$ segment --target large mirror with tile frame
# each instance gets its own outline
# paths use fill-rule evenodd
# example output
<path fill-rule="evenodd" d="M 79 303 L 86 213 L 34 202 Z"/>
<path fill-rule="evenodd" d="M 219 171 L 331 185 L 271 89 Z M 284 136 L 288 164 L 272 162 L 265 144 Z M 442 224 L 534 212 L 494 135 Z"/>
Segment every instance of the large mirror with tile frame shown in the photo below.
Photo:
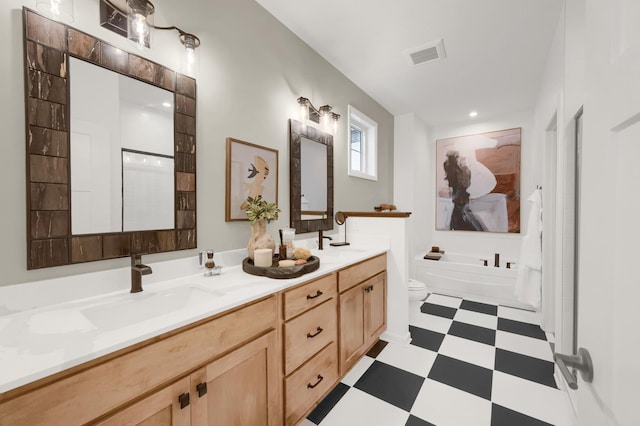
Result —
<path fill-rule="evenodd" d="M 296 229 L 297 233 L 313 232 L 321 230 L 325 231 L 333 229 L 333 136 L 316 128 L 305 125 L 298 121 L 291 119 L 289 121 L 290 133 L 290 226 Z"/>
<path fill-rule="evenodd" d="M 97 38 L 68 26 L 48 19 L 25 7 L 23 13 L 25 64 L 25 92 L 27 159 L 27 269 L 33 269 L 128 256 L 134 253 L 153 253 L 196 248 L 196 166 L 195 138 L 196 84 L 195 80 L 134 54 L 123 51 Z M 170 196 L 174 212 L 167 212 L 165 221 L 158 225 L 135 224 L 105 231 L 86 230 L 76 233 L 78 219 L 83 213 L 72 206 L 72 163 L 71 124 L 73 120 L 70 94 L 74 68 L 69 63 L 77 60 L 166 91 L 173 99 L 172 145 L 162 155 L 164 159 L 173 157 L 171 166 L 164 166 L 165 172 L 171 168 L 171 175 L 163 177 L 165 195 Z M 158 153 L 135 150 L 122 150 L 121 161 L 151 160 L 160 161 Z M 94 102 L 99 103 L 101 99 L 97 95 Z M 126 209 L 120 205 L 122 216 Z"/>

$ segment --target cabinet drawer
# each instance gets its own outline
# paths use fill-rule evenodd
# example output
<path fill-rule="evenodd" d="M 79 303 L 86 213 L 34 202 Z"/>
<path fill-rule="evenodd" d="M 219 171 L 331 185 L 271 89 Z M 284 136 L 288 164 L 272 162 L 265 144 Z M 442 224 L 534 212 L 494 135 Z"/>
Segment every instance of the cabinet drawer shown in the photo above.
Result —
<path fill-rule="evenodd" d="M 292 375 L 285 379 L 285 404 L 286 424 L 289 425 L 295 424 L 313 405 L 319 402 L 326 392 L 334 386 L 338 379 L 337 348 L 335 343 L 332 343 Z"/>
<path fill-rule="evenodd" d="M 285 321 L 307 310 L 319 305 L 335 296 L 337 292 L 337 278 L 336 274 L 332 274 L 288 291 L 284 293 L 284 311 Z"/>
<path fill-rule="evenodd" d="M 339 291 L 343 292 L 369 278 L 385 270 L 387 266 L 386 253 L 347 268 L 338 272 Z"/>
<path fill-rule="evenodd" d="M 337 306 L 336 299 L 332 299 L 284 324 L 285 364 L 285 375 L 289 374 L 329 343 L 337 340 Z"/>

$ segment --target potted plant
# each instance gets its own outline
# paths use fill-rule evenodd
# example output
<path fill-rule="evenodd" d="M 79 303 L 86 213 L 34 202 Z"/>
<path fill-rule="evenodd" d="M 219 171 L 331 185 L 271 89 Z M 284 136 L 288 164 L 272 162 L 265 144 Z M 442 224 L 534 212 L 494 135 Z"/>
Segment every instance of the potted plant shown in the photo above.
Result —
<path fill-rule="evenodd" d="M 247 200 L 248 204 L 245 210 L 251 226 L 251 236 L 247 248 L 249 258 L 254 259 L 254 249 L 270 248 L 274 253 L 275 247 L 275 243 L 271 235 L 266 232 L 266 224 L 272 220 L 277 220 L 280 210 L 276 203 L 269 203 L 260 196 L 254 198 L 248 196 Z"/>

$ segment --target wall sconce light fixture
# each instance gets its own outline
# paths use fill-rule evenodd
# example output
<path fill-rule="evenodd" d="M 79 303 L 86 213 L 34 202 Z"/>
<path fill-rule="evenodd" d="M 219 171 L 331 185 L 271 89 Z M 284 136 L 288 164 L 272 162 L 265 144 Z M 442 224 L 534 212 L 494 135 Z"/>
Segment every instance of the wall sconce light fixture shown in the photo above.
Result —
<path fill-rule="evenodd" d="M 339 121 L 340 115 L 331 111 L 332 107 L 329 105 L 325 105 L 317 109 L 311 103 L 308 98 L 300 97 L 296 100 L 300 106 L 300 119 L 303 124 L 308 120 L 310 120 L 321 125 L 323 128 L 328 129 L 332 128 L 334 134 L 337 130 L 337 126 Z"/>
<path fill-rule="evenodd" d="M 137 47 L 141 49 L 150 49 L 152 32 L 151 30 L 154 26 L 154 16 L 155 8 L 151 2 L 144 0 L 126 0 L 127 10 L 126 9 L 127 18 L 127 38 Z"/>
<path fill-rule="evenodd" d="M 193 34 L 186 32 L 175 26 L 154 26 L 154 17 L 155 7 L 149 0 L 100 0 L 100 18 L 101 26 L 129 39 L 133 44 L 142 49 L 151 49 L 153 30 L 176 30 L 179 35 L 179 39 L 185 48 L 183 67 L 186 74 L 193 75 L 197 66 L 197 49 L 200 45 L 200 39 Z M 126 10 L 120 4 L 126 1 Z"/>
<path fill-rule="evenodd" d="M 59 22 L 70 23 L 74 21 L 73 8 L 73 0 L 36 0 L 36 8 L 44 15 Z"/>

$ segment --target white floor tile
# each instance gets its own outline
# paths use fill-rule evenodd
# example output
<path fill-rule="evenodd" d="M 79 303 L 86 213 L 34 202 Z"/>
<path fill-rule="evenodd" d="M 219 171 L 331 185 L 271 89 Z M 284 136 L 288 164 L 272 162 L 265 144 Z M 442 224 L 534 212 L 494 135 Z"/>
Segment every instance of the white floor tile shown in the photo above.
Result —
<path fill-rule="evenodd" d="M 553 361 L 553 356 L 549 342 L 537 339 L 499 330 L 496 333 L 496 347 L 514 352 L 549 361 Z"/>
<path fill-rule="evenodd" d="M 357 381 L 371 365 L 374 361 L 374 359 L 365 355 L 361 360 L 359 360 L 345 376 L 345 377 L 340 381 L 349 386 L 354 386 Z"/>
<path fill-rule="evenodd" d="M 446 334 L 451 326 L 452 320 L 447 318 L 437 316 L 423 313 L 419 311 L 416 313 L 410 313 L 409 324 L 417 327 L 434 331 L 444 334 Z"/>
<path fill-rule="evenodd" d="M 537 313 L 536 312 L 502 306 L 498 306 L 498 316 L 504 318 L 539 325 L 540 321 Z"/>
<path fill-rule="evenodd" d="M 462 299 L 456 297 L 448 296 L 437 294 L 432 293 L 427 297 L 426 302 L 454 308 L 459 308 L 462 302 Z"/>
<path fill-rule="evenodd" d="M 545 332 L 546 337 L 548 342 L 555 343 L 555 335 L 553 333 L 549 332 Z"/>
<path fill-rule="evenodd" d="M 491 422 L 491 402 L 471 394 L 426 378 L 411 410 L 411 414 L 438 426 L 489 426 Z M 374 423 L 381 425 L 385 423 Z"/>
<path fill-rule="evenodd" d="M 570 426 L 574 424 L 573 413 L 567 394 L 559 390 L 498 371 L 494 371 L 493 378 L 492 401 L 497 404 L 510 409 L 558 426 Z"/>
<path fill-rule="evenodd" d="M 438 353 L 489 369 L 493 370 L 495 366 L 495 348 L 492 346 L 451 335 L 447 335 L 444 339 Z"/>
<path fill-rule="evenodd" d="M 355 388 L 351 388 L 342 398 L 323 420 L 321 426 L 369 425 L 404 425 L 410 414 L 403 410 L 370 395 Z"/>
<path fill-rule="evenodd" d="M 487 328 L 495 330 L 497 327 L 498 318 L 495 316 L 476 312 L 463 309 L 459 309 L 456 313 L 454 320 L 460 322 L 464 322 L 470 324 Z"/>
<path fill-rule="evenodd" d="M 433 365 L 437 355 L 437 353 L 412 345 L 405 345 L 389 343 L 385 348 L 378 356 L 376 360 L 396 367 L 423 377 L 427 377 L 428 373 Z"/>

